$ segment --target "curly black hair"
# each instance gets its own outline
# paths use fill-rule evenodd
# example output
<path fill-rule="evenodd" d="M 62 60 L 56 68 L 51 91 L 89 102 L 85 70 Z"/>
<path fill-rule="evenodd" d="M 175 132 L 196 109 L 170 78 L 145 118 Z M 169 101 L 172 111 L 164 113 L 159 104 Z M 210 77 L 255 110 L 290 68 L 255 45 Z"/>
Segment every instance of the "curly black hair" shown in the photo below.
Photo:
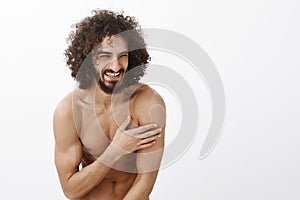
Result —
<path fill-rule="evenodd" d="M 71 76 L 79 82 L 79 88 L 86 89 L 91 86 L 95 73 L 95 68 L 92 61 L 93 52 L 94 48 L 102 42 L 105 37 L 110 37 L 119 33 L 127 42 L 129 51 L 128 56 L 128 70 L 135 68 L 130 81 L 127 81 L 127 85 L 131 85 L 138 82 L 145 72 L 147 65 L 150 61 L 150 57 L 146 49 L 146 45 L 139 25 L 135 18 L 130 16 L 124 16 L 123 12 L 120 13 L 107 10 L 94 10 L 92 12 L 93 16 L 84 18 L 84 19 L 74 25 L 75 31 L 72 31 L 67 39 L 69 45 L 65 52 L 67 66 L 71 69 Z"/>

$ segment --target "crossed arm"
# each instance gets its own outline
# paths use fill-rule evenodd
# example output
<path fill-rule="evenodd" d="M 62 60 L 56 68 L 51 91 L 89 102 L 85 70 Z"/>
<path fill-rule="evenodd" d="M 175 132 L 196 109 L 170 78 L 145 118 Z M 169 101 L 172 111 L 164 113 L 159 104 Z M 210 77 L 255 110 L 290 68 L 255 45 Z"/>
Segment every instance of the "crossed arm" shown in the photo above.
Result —
<path fill-rule="evenodd" d="M 81 162 L 82 158 L 82 146 L 77 134 L 72 114 L 72 104 L 70 98 L 67 98 L 61 102 L 56 109 L 54 116 L 53 124 L 55 140 L 55 162 L 58 174 L 63 191 L 66 196 L 70 199 L 79 199 L 86 194 L 101 182 L 110 169 L 110 168 L 100 162 L 96 161 L 79 171 L 79 166 Z M 111 149 L 112 148 L 107 148 L 101 156 L 104 160 L 108 158 L 118 160 L 118 154 Z"/>
<path fill-rule="evenodd" d="M 85 167 L 81 170 L 78 169 L 82 159 L 82 145 L 77 134 L 73 118 L 71 98 L 67 98 L 59 104 L 54 114 L 54 119 L 53 123 L 55 139 L 55 163 L 63 191 L 68 199 L 79 199 L 85 195 L 100 183 L 109 171 L 111 168 L 105 165 L 100 162 L 96 161 Z M 156 179 L 163 150 L 164 142 L 165 114 L 165 107 L 162 98 L 158 95 L 150 95 L 151 99 L 147 93 L 139 96 L 134 103 L 134 111 L 131 116 L 135 118 L 139 126 L 155 122 L 162 129 L 160 138 L 152 137 L 151 138 L 156 140 L 156 144 L 152 146 L 151 141 L 141 149 L 137 151 L 139 153 L 136 160 L 139 173 L 133 185 L 125 196 L 124 200 L 143 200 L 147 199 L 154 185 Z M 113 163 L 120 159 L 121 155 L 111 144 L 101 155 L 100 160 L 102 160 Z M 149 141 L 149 139 L 139 139 L 140 141 L 132 137 L 126 137 L 127 143 L 130 142 L 134 144 L 138 143 L 145 144 L 141 141 Z M 152 127 L 148 125 L 146 130 Z M 124 134 L 118 134 L 124 136 Z M 118 140 L 123 140 L 124 138 Z"/>

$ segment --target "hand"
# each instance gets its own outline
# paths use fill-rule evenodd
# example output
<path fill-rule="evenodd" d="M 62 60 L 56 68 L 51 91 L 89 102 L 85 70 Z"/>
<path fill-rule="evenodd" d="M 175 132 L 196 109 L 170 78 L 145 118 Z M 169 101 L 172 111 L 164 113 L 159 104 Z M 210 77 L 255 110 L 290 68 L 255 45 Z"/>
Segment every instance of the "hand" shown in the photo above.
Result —
<path fill-rule="evenodd" d="M 155 143 L 157 138 L 162 136 L 159 134 L 162 128 L 158 128 L 156 124 L 150 124 L 131 129 L 125 130 L 128 125 L 130 124 L 131 120 L 130 116 L 129 115 L 126 119 L 117 130 L 112 141 L 112 144 L 122 150 L 126 152 L 123 153 L 130 153 L 135 151 L 141 149 L 147 148 L 153 146 Z"/>

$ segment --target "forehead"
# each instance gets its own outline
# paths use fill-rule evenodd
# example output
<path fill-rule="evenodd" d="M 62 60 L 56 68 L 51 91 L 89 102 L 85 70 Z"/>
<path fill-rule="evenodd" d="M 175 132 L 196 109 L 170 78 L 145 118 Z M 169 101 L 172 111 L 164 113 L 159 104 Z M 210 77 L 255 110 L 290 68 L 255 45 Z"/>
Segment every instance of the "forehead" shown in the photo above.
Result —
<path fill-rule="evenodd" d="M 100 44 L 98 49 L 97 49 L 98 51 L 115 52 L 117 53 L 118 52 L 128 51 L 128 46 L 126 41 L 123 37 L 119 36 L 112 36 L 110 37 L 106 36 Z"/>

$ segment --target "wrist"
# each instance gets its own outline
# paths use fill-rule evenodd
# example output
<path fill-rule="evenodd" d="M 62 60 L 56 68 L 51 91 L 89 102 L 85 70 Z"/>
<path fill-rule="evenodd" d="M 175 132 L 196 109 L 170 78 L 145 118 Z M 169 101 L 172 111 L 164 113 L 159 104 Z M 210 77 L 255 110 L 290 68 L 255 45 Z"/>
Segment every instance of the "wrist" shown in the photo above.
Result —
<path fill-rule="evenodd" d="M 103 164 L 107 166 L 112 167 L 115 163 L 116 162 L 126 153 L 119 148 L 111 143 L 105 150 L 97 159 L 99 161 Z"/>

